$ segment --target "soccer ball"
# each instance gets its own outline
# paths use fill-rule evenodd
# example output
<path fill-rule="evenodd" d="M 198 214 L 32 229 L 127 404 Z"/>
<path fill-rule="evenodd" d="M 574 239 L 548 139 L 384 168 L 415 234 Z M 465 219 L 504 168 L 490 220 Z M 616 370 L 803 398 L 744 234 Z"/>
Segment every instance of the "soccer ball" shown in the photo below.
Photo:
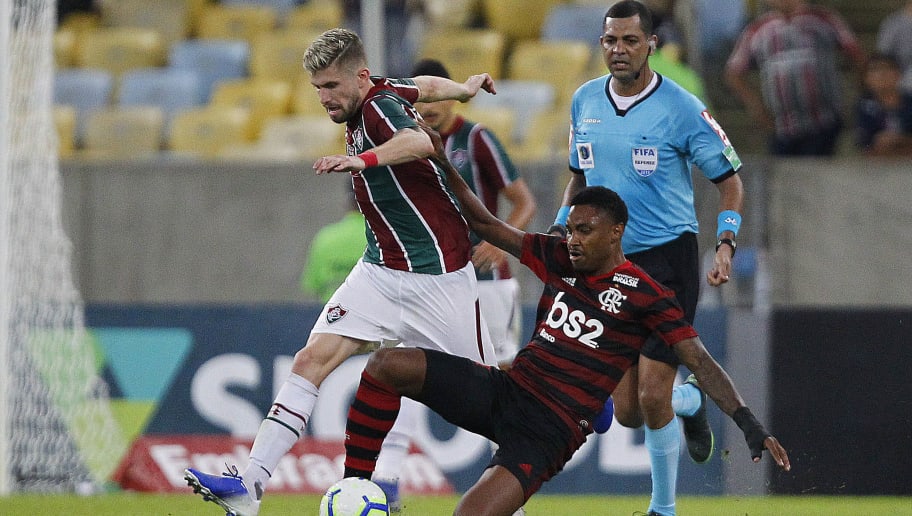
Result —
<path fill-rule="evenodd" d="M 390 514 L 386 496 L 379 486 L 367 479 L 350 477 L 341 480 L 332 485 L 326 492 L 321 501 L 319 515 L 324 516 L 386 516 Z"/>

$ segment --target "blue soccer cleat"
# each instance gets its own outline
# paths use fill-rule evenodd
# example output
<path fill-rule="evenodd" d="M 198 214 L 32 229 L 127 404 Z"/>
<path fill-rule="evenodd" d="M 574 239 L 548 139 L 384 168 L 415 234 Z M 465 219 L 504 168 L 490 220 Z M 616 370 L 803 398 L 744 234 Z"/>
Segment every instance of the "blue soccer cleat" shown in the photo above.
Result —
<path fill-rule="evenodd" d="M 386 496 L 390 514 L 401 513 L 402 509 L 402 504 L 399 493 L 399 488 L 398 479 L 371 479 L 375 484 L 381 488 Z"/>
<path fill-rule="evenodd" d="M 608 431 L 612 424 L 613 420 L 614 410 L 613 400 L 610 396 L 606 401 L 602 411 L 596 418 L 592 425 L 593 431 L 599 434 L 603 434 Z"/>
<path fill-rule="evenodd" d="M 226 516 L 257 516 L 261 502 L 255 498 L 244 483 L 235 466 L 229 468 L 230 472 L 219 475 L 210 475 L 191 468 L 186 469 L 184 477 L 194 492 L 201 495 L 204 501 L 210 501 L 217 504 L 227 512 Z"/>

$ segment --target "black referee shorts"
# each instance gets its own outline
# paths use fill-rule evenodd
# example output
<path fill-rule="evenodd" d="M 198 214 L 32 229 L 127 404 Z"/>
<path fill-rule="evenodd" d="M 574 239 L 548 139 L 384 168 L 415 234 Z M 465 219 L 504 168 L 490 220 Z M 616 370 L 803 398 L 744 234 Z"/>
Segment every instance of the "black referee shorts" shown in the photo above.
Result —
<path fill-rule="evenodd" d="M 684 311 L 686 320 L 693 324 L 699 296 L 700 282 L 700 265 L 697 235 L 689 232 L 669 242 L 647 250 L 626 255 L 628 259 L 645 270 L 651 277 L 674 291 L 677 299 Z M 681 363 L 672 349 L 655 334 L 648 338 L 641 351 L 644 356 L 670 364 L 676 368 Z"/>

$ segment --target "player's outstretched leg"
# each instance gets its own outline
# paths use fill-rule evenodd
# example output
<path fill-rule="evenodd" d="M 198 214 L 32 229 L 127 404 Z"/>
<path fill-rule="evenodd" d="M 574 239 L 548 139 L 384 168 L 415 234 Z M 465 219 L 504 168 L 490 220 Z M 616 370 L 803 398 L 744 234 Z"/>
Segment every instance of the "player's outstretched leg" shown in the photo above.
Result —
<path fill-rule="evenodd" d="M 210 475 L 191 468 L 186 469 L 184 478 L 193 489 L 194 493 L 200 494 L 204 501 L 210 501 L 218 505 L 225 510 L 228 516 L 256 516 L 259 510 L 260 502 L 248 488 L 239 474 L 236 466 L 231 466 L 230 471 L 221 475 Z"/>
<path fill-rule="evenodd" d="M 692 373 L 678 389 L 696 389 L 700 398 L 700 407 L 690 416 L 681 416 L 684 427 L 684 432 L 690 457 L 695 462 L 699 464 L 705 463 L 711 458 L 714 448 L 714 436 L 706 415 L 706 395 L 700 388 L 695 376 Z"/>

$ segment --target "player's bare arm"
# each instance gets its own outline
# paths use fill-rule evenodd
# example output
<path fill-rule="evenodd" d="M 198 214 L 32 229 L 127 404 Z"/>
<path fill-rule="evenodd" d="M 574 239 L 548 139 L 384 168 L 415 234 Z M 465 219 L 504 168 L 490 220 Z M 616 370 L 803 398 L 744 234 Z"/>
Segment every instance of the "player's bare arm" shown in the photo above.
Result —
<path fill-rule="evenodd" d="M 492 214 L 475 195 L 446 156 L 444 145 L 442 139 L 438 133 L 424 122 L 419 121 L 419 125 L 430 138 L 433 144 L 435 151 L 433 158 L 446 172 L 448 184 L 459 202 L 464 216 L 469 225 L 481 238 L 515 256 L 520 257 L 524 232 L 505 223 Z"/>
<path fill-rule="evenodd" d="M 420 91 L 417 102 L 434 102 L 444 100 L 457 100 L 461 102 L 465 102 L 471 99 L 481 90 L 496 94 L 493 80 L 489 74 L 483 73 L 471 76 L 463 83 L 458 83 L 449 79 L 433 76 L 417 76 L 413 78 Z"/>
<path fill-rule="evenodd" d="M 733 174 L 724 180 L 716 184 L 720 194 L 719 211 L 732 210 L 740 213 L 743 207 L 744 189 L 739 174 Z M 718 248 L 714 257 L 713 266 L 707 273 L 706 279 L 710 286 L 719 286 L 729 281 L 732 268 L 733 249 L 727 245 L 723 245 Z M 730 231 L 724 231 L 718 237 L 723 238 L 735 239 L 734 233 Z"/>
<path fill-rule="evenodd" d="M 775 437 L 768 433 L 750 412 L 729 376 L 725 371 L 706 350 L 699 338 L 694 337 L 677 343 L 674 348 L 678 357 L 696 376 L 702 389 L 719 407 L 723 411 L 735 421 L 744 433 L 754 462 L 760 462 L 763 449 L 767 449 L 779 467 L 786 471 L 790 471 L 790 463 L 787 453 Z"/>
<path fill-rule="evenodd" d="M 405 128 L 396 132 L 390 140 L 370 150 L 377 158 L 378 166 L 401 164 L 430 156 L 434 151 L 433 145 L 430 138 L 425 132 L 415 128 Z M 367 166 L 364 160 L 360 156 L 333 155 L 321 157 L 314 163 L 313 168 L 317 175 L 334 172 L 347 172 L 364 170 Z"/>

